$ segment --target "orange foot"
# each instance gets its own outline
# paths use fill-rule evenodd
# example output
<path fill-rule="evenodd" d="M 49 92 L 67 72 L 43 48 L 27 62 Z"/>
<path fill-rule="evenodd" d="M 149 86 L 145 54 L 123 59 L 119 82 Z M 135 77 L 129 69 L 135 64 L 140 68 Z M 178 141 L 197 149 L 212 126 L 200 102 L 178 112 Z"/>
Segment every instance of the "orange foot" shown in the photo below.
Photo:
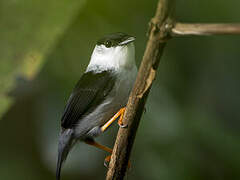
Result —
<path fill-rule="evenodd" d="M 127 124 L 124 125 L 123 122 L 123 116 L 125 112 L 125 108 L 126 110 L 125 106 L 124 108 L 122 108 L 119 110 L 120 116 L 118 121 L 118 125 L 122 128 L 126 128 L 127 126 Z"/>
<path fill-rule="evenodd" d="M 111 159 L 111 155 L 107 156 L 104 160 L 104 165 L 107 169 L 109 166 L 109 164 Z M 128 171 L 131 167 L 131 164 L 129 160 L 128 165 Z"/>
<path fill-rule="evenodd" d="M 126 107 L 122 108 L 108 121 L 101 127 L 101 131 L 103 132 L 106 131 L 106 130 L 115 120 L 119 118 L 118 123 L 120 127 L 125 128 L 128 126 L 126 125 L 124 125 L 122 121 L 123 121 L 123 116 L 126 108 L 124 108 Z"/>

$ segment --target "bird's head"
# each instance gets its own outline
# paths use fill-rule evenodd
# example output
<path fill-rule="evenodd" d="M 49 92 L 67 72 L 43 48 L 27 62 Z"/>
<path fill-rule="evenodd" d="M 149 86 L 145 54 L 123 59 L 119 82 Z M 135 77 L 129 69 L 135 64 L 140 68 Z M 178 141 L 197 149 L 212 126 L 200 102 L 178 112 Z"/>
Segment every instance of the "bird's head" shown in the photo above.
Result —
<path fill-rule="evenodd" d="M 136 39 L 132 36 L 128 35 L 124 33 L 118 32 L 120 33 L 115 33 L 107 35 L 103 37 L 97 41 L 97 46 L 103 46 L 108 49 L 111 48 L 121 47 L 128 46 L 126 45 L 134 41 Z"/>
<path fill-rule="evenodd" d="M 135 65 L 135 50 L 134 43 L 135 37 L 128 35 L 124 33 L 114 33 L 105 36 L 98 40 L 93 52 L 91 58 L 88 68 L 88 70 L 96 69 L 97 68 L 101 68 L 104 70 L 110 69 L 114 69 L 118 70 L 120 68 L 132 68 L 133 65 Z"/>

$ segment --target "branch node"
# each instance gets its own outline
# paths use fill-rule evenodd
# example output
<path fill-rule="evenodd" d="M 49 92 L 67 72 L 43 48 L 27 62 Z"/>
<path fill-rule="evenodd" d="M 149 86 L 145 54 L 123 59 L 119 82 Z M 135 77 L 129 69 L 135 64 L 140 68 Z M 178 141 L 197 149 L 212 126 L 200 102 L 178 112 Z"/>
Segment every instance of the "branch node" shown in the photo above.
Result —
<path fill-rule="evenodd" d="M 153 17 L 149 23 L 149 27 L 146 35 L 151 39 L 153 39 L 154 38 L 150 36 L 158 37 L 155 39 L 157 39 L 161 42 L 167 42 L 171 37 L 172 28 L 174 27 L 174 24 L 172 19 L 168 18 L 165 21 L 161 22 L 158 19 L 154 18 Z"/>
<path fill-rule="evenodd" d="M 158 19 L 154 18 L 152 18 L 149 23 L 149 27 L 147 32 L 147 36 L 149 37 L 152 31 L 154 34 L 158 33 L 161 28 L 161 25 Z"/>

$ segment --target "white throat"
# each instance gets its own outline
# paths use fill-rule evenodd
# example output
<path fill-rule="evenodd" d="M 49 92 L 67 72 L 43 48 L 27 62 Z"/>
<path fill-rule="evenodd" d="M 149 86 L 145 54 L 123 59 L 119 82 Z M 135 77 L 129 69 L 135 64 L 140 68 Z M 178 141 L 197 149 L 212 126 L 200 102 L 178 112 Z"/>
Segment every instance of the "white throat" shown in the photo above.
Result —
<path fill-rule="evenodd" d="M 134 43 L 132 42 L 124 46 L 119 46 L 107 48 L 103 45 L 96 45 L 92 54 L 89 65 L 88 66 L 86 72 L 91 71 L 99 72 L 107 70 L 113 70 L 118 71 L 122 69 L 122 68 L 126 69 L 130 69 L 135 66 L 135 50 Z"/>

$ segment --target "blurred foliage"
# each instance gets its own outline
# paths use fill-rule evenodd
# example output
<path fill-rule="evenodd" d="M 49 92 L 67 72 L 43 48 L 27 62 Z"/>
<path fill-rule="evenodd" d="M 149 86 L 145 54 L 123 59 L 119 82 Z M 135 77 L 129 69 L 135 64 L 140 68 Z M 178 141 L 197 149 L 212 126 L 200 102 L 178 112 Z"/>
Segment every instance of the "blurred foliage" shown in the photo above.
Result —
<path fill-rule="evenodd" d="M 1 26 L 0 37 L 1 41 L 0 46 L 0 72 L 1 82 L 0 96 L 1 100 L 0 109 L 0 117 L 11 103 L 10 99 L 5 95 L 9 90 L 13 88 L 16 76 L 22 76 L 28 79 L 33 79 L 43 65 L 47 55 L 56 44 L 68 26 L 71 21 L 76 15 L 84 1 L 78 1 L 74 0 L 69 3 L 65 1 L 58 1 L 54 0 L 48 1 L 40 1 L 24 0 L 20 1 L 16 0 L 9 0 L 4 1 L 0 1 L 0 28 Z"/>
<path fill-rule="evenodd" d="M 147 26 L 156 9 L 157 0 L 143 1 L 112 1 L 108 0 L 98 1 L 34 0 L 0 0 L 0 116 L 5 112 L 0 121 L 0 173 L 1 179 L 11 180 L 42 179 L 54 179 L 56 159 L 58 133 L 60 129 L 59 122 L 64 105 L 72 89 L 86 67 L 97 39 L 106 33 L 122 31 L 136 36 L 136 61 L 139 66 L 145 47 Z M 239 142 L 240 116 L 240 85 L 239 36 L 211 36 L 209 37 L 189 37 L 172 39 L 167 45 L 159 68 L 158 75 L 151 92 L 147 103 L 146 110 L 140 125 L 131 159 L 132 168 L 125 179 L 164 179 L 169 180 L 240 179 L 240 146 Z M 186 22 L 240 22 L 239 8 L 240 2 L 232 0 L 227 1 L 221 0 L 181 0 L 177 1 L 176 12 L 177 19 Z M 103 166 L 103 159 L 107 154 L 79 142 L 70 154 L 63 169 L 63 179 L 104 179 L 106 170 Z M 97 140 L 112 147 L 118 126 L 113 127 Z M 13 105 L 8 110 L 10 99 Z"/>

